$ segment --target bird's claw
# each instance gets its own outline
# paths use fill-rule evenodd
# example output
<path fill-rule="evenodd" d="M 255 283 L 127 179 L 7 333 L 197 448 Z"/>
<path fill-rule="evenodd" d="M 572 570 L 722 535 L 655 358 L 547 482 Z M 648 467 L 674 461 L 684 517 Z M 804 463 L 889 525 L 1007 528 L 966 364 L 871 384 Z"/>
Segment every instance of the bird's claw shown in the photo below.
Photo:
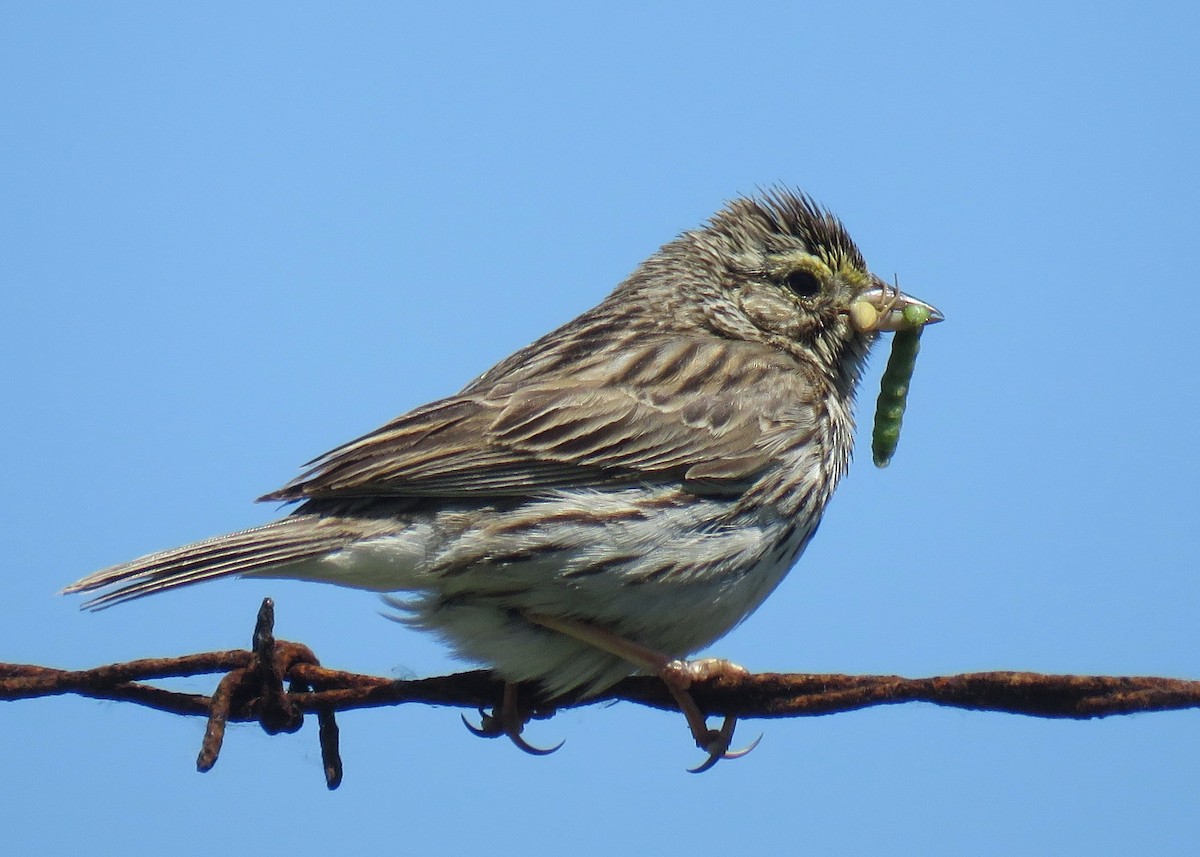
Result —
<path fill-rule="evenodd" d="M 726 714 L 720 730 L 713 730 L 708 727 L 705 713 L 696 702 L 690 691 L 692 684 L 698 681 L 709 681 L 722 677 L 741 678 L 749 674 L 745 668 L 720 659 L 702 659 L 695 661 L 676 660 L 667 662 L 660 668 L 659 674 L 683 713 L 698 747 L 708 753 L 706 760 L 697 767 L 687 769 L 693 773 L 701 773 L 710 769 L 720 760 L 741 758 L 756 748 L 761 740 L 761 735 L 744 749 L 733 751 L 729 750 L 737 720 L 736 714 Z"/>
<path fill-rule="evenodd" d="M 544 756 L 552 754 L 561 748 L 565 743 L 565 739 L 559 741 L 556 745 L 546 748 L 537 747 L 528 743 L 518 734 L 509 734 L 508 736 L 514 745 L 519 749 L 531 755 L 538 756 Z"/>
<path fill-rule="evenodd" d="M 464 725 L 471 733 L 477 737 L 486 738 L 495 738 L 504 733 L 497 723 L 495 718 L 491 715 L 484 712 L 483 709 L 478 709 L 480 717 L 480 726 L 473 725 L 464 715 L 460 715 L 462 721 Z"/>
<path fill-rule="evenodd" d="M 542 756 L 554 753 L 565 744 L 565 740 L 549 748 L 541 748 L 528 743 L 522 736 L 522 731 L 529 718 L 521 713 L 516 703 L 516 693 L 511 684 L 505 687 L 504 701 L 499 708 L 488 714 L 479 708 L 480 726 L 474 726 L 464 715 L 460 715 L 464 725 L 474 736 L 485 738 L 494 738 L 504 735 L 519 749 L 531 755 Z"/>
<path fill-rule="evenodd" d="M 709 754 L 706 760 L 697 767 L 686 769 L 691 773 L 701 773 L 710 769 L 719 761 L 726 759 L 735 759 L 743 757 L 755 749 L 762 740 L 761 734 L 746 747 L 735 751 L 729 749 L 732 739 L 737 720 L 736 715 L 727 715 L 724 720 L 719 730 L 708 730 L 704 737 L 697 740 L 697 745 Z"/>

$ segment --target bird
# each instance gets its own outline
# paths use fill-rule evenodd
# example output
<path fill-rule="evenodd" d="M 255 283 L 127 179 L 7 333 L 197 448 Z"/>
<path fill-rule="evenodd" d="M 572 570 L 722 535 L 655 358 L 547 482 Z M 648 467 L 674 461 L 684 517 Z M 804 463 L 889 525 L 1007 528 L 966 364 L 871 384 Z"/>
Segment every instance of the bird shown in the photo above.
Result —
<path fill-rule="evenodd" d="M 505 681 L 504 700 L 476 732 L 507 735 L 524 750 L 546 752 L 521 740 L 520 688 L 529 687 L 542 698 L 593 696 L 634 672 L 660 675 L 679 705 L 698 746 L 709 755 L 697 771 L 744 752 L 729 750 L 736 717 L 711 730 L 687 688 L 700 677 L 742 668 L 716 659 L 687 660 L 726 634 L 760 606 L 802 555 L 852 457 L 855 394 L 871 347 L 883 332 L 905 329 L 904 307 L 922 306 L 930 322 L 943 320 L 940 311 L 872 274 L 842 221 L 800 190 L 776 187 L 731 200 L 700 226 L 684 231 L 645 260 L 598 305 L 506 358 L 456 393 L 404 413 L 384 425 L 309 462 L 301 475 L 258 500 L 292 505 L 290 513 L 271 523 L 159 552 L 98 571 L 66 587 L 67 593 L 96 593 L 82 606 L 95 609 L 223 576 L 299 579 L 378 591 L 401 621 L 439 636 L 458 657 L 489 667 Z"/>

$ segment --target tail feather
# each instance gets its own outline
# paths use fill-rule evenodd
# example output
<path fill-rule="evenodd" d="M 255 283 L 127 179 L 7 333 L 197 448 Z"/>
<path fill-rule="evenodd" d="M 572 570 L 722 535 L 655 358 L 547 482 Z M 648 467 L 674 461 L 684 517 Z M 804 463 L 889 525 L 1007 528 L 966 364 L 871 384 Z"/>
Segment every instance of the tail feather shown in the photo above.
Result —
<path fill-rule="evenodd" d="M 291 516 L 266 525 L 163 551 L 98 571 L 66 587 L 62 593 L 90 592 L 114 587 L 84 602 L 82 608 L 101 609 L 154 593 L 220 577 L 252 574 L 324 556 L 361 539 L 376 535 L 369 520 L 328 517 L 313 514 Z"/>

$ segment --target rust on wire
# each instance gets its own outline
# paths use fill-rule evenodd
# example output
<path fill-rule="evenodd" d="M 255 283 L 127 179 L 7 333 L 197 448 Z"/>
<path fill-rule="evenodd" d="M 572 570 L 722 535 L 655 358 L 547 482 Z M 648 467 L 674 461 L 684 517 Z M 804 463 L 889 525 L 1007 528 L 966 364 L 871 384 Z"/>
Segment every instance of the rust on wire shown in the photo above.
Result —
<path fill-rule="evenodd" d="M 237 669 L 226 674 L 220 682 L 211 698 L 208 721 L 197 762 L 197 771 L 206 772 L 214 766 L 221 748 L 234 697 L 246 675 L 245 669 Z"/>
<path fill-rule="evenodd" d="M 236 712 L 236 719 L 256 719 L 267 734 L 294 733 L 303 726 L 304 712 L 295 700 L 311 692 L 316 682 L 300 678 L 292 679 L 286 691 L 283 684 L 296 665 L 319 667 L 319 662 L 308 647 L 274 639 L 274 602 L 266 597 L 260 607 L 252 640 L 252 653 L 245 666 L 232 669 L 220 681 L 210 701 L 207 724 L 196 768 L 205 773 L 215 765 L 222 746 L 227 723 Z M 341 782 L 342 770 L 333 710 L 325 706 L 319 709 L 319 739 L 327 786 L 334 790 Z"/>
<path fill-rule="evenodd" d="M 328 788 L 335 789 L 343 779 L 335 711 L 416 703 L 479 709 L 493 706 L 504 690 L 503 682 L 484 669 L 425 679 L 399 681 L 323 668 L 308 646 L 274 639 L 274 604 L 265 598 L 258 613 L 251 650 L 231 650 L 171 658 L 145 659 L 74 671 L 32 665 L 0 663 L 0 700 L 15 700 L 71 693 L 101 699 L 126 701 L 172 713 L 205 716 L 208 722 L 196 767 L 203 772 L 212 768 L 220 753 L 227 722 L 258 722 L 269 735 L 299 730 L 307 713 L 316 714 L 322 762 Z M 824 715 L 879 705 L 921 702 L 960 708 L 1054 718 L 1086 719 L 1113 715 L 1200 707 L 1200 681 L 1152 677 L 1051 675 L 1009 670 L 924 678 L 822 674 L 727 674 L 692 685 L 693 696 L 706 715 L 736 715 L 741 718 L 776 718 Z M 677 705 L 659 678 L 632 676 L 591 698 L 536 701 L 533 716 L 548 716 L 553 710 L 618 700 L 674 711 Z M 223 673 L 212 696 L 171 691 L 145 683 L 156 679 Z"/>

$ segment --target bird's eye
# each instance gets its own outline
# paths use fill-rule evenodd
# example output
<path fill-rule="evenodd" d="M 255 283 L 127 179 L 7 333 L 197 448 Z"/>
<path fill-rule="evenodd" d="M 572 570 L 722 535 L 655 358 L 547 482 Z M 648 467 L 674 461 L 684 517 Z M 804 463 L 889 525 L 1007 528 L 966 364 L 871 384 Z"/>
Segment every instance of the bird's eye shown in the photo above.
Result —
<path fill-rule="evenodd" d="M 814 272 L 804 268 L 800 268 L 787 273 L 783 280 L 783 284 L 800 297 L 812 298 L 821 292 L 821 281 Z"/>

